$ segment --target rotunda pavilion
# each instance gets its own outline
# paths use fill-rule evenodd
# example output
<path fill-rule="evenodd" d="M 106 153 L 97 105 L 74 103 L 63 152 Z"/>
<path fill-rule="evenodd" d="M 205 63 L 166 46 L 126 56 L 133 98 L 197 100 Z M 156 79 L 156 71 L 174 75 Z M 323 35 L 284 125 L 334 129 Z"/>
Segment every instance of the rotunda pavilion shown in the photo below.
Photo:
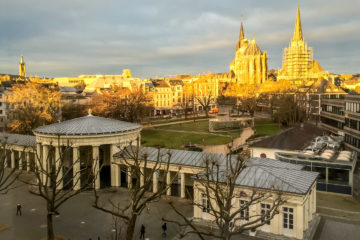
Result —
<path fill-rule="evenodd" d="M 85 183 L 86 179 L 85 175 L 91 172 L 97 174 L 95 182 L 95 188 L 98 189 L 102 187 L 113 186 L 120 186 L 120 167 L 113 163 L 113 155 L 124 147 L 132 142 L 140 141 L 140 132 L 143 127 L 139 124 L 110 119 L 94 116 L 89 113 L 90 115 L 74 119 L 49 125 L 39 127 L 33 130 L 36 140 L 36 149 L 37 155 L 44 166 L 49 169 L 56 164 L 62 164 L 55 160 L 61 158 L 63 167 L 59 170 L 58 179 L 63 178 L 63 183 L 69 183 L 65 179 L 80 178 L 79 181 L 72 180 L 72 185 L 65 187 L 72 187 L 76 190 L 81 188 Z M 65 171 L 74 175 L 70 176 L 62 176 L 63 169 L 71 166 L 72 171 Z M 63 184 L 59 184 L 58 188 L 63 189 Z M 64 152 L 64 148 L 73 150 Z M 55 169 L 60 169 L 56 165 Z M 99 172 L 99 165 L 101 168 Z"/>

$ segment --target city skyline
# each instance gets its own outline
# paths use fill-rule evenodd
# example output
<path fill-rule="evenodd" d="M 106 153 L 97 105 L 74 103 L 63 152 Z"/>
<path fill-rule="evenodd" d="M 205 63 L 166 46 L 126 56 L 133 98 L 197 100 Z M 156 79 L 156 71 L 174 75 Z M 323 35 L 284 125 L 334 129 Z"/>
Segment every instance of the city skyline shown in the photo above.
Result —
<path fill-rule="evenodd" d="M 252 40 L 253 34 L 261 49 L 269 53 L 269 69 L 277 69 L 281 67 L 282 49 L 288 46 L 293 33 L 296 15 L 297 1 L 278 1 L 270 4 L 266 1 L 245 1 L 241 4 L 235 1 L 215 2 L 201 1 L 191 4 L 187 1 L 168 2 L 164 1 L 148 1 L 140 3 L 120 3 L 113 1 L 102 2 L 94 1 L 72 1 L 71 8 L 67 2 L 48 3 L 42 0 L 13 2 L 6 0 L 0 4 L 1 33 L 0 40 L 0 73 L 16 74 L 20 54 L 24 54 L 29 74 L 50 77 L 73 76 L 84 74 L 121 74 L 123 68 L 129 68 L 135 77 L 142 78 L 184 73 L 195 74 L 206 72 L 229 72 L 228 66 L 234 55 L 236 43 L 239 35 L 241 17 L 243 16 L 245 36 Z M 360 39 L 359 25 L 360 20 L 356 13 L 360 6 L 357 0 L 347 0 L 346 4 L 331 0 L 327 1 L 319 0 L 314 3 L 306 0 L 300 2 L 304 39 L 314 48 L 314 56 L 324 69 L 332 73 L 360 73 L 359 43 Z"/>

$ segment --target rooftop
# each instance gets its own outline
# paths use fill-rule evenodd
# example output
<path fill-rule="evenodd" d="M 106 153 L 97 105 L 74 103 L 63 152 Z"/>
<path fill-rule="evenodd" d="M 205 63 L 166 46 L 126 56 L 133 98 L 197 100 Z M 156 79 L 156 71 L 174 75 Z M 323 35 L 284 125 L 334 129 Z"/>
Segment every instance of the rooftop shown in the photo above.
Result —
<path fill-rule="evenodd" d="M 110 134 L 121 133 L 135 130 L 139 130 L 143 127 L 139 124 L 122 121 L 90 115 L 62 122 L 49 125 L 36 128 L 36 129 L 32 131 L 36 134 L 57 135 L 93 135 Z"/>
<path fill-rule="evenodd" d="M 313 161 L 331 163 L 345 165 L 353 165 L 356 161 L 357 157 L 357 153 L 354 151 L 350 151 L 342 150 L 342 144 L 343 140 L 344 140 L 342 136 L 320 136 L 315 138 L 312 142 L 301 151 L 297 153 L 276 153 L 278 159 L 282 160 Z"/>
<path fill-rule="evenodd" d="M 246 163 L 246 167 L 240 174 L 236 183 L 242 186 L 253 187 L 265 189 L 270 189 L 299 194 L 306 194 L 317 178 L 318 173 L 314 172 L 304 171 L 302 165 L 293 164 L 265 158 L 250 158 Z M 225 168 L 225 161 L 228 155 L 202 152 L 198 152 L 182 150 L 168 149 L 160 149 L 160 161 L 168 161 L 168 153 L 171 153 L 170 163 L 174 164 L 205 168 L 204 159 L 210 159 L 219 162 L 221 168 Z M 140 155 L 142 159 L 146 153 L 148 161 L 157 161 L 158 157 L 158 149 L 150 147 L 140 147 Z M 128 147 L 126 151 L 121 151 L 113 155 L 117 158 L 129 157 L 133 153 L 130 151 L 135 151 L 135 147 Z M 237 156 L 232 154 L 232 159 L 236 160 Z"/>
<path fill-rule="evenodd" d="M 30 135 L 12 134 L 4 133 L 0 133 L 0 141 L 6 144 L 13 145 L 21 146 L 26 147 L 35 147 L 36 145 L 36 140 L 35 136 Z"/>
<path fill-rule="evenodd" d="M 304 124 L 303 127 L 298 126 L 290 129 L 279 134 L 272 136 L 260 141 L 253 144 L 249 147 L 268 148 L 286 150 L 301 150 L 311 142 L 314 138 L 323 134 L 323 129 L 322 129 L 311 124 Z"/>

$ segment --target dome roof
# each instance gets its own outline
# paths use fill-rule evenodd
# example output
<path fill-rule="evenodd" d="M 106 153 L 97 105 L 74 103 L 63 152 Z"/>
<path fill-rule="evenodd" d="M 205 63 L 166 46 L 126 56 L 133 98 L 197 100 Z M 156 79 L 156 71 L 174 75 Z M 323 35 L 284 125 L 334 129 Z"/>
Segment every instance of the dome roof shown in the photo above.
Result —
<path fill-rule="evenodd" d="M 255 40 L 252 40 L 244 52 L 245 55 L 256 55 L 261 54 L 261 51 Z"/>
<path fill-rule="evenodd" d="M 135 130 L 139 130 L 143 127 L 139 124 L 133 123 L 111 119 L 89 115 L 88 116 L 77 118 L 70 120 L 62 122 L 36 128 L 34 131 L 35 134 L 58 135 L 93 135 L 110 134 L 126 132 Z"/>

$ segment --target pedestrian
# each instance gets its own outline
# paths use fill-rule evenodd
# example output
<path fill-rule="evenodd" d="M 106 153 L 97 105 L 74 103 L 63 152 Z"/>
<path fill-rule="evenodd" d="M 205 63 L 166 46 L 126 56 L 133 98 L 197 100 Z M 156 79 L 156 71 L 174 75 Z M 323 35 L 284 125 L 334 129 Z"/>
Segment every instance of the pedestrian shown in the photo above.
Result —
<path fill-rule="evenodd" d="M 22 215 L 21 210 L 21 204 L 17 204 L 17 210 L 16 214 L 17 216 L 20 215 L 21 216 Z"/>
<path fill-rule="evenodd" d="M 140 230 L 141 236 L 140 234 L 140 239 L 145 240 L 145 227 L 142 223 L 141 228 L 141 232 Z"/>
<path fill-rule="evenodd" d="M 166 235 L 167 228 L 167 224 L 165 222 L 162 226 L 163 233 L 162 234 L 163 237 L 166 237 L 167 233 Z"/>

